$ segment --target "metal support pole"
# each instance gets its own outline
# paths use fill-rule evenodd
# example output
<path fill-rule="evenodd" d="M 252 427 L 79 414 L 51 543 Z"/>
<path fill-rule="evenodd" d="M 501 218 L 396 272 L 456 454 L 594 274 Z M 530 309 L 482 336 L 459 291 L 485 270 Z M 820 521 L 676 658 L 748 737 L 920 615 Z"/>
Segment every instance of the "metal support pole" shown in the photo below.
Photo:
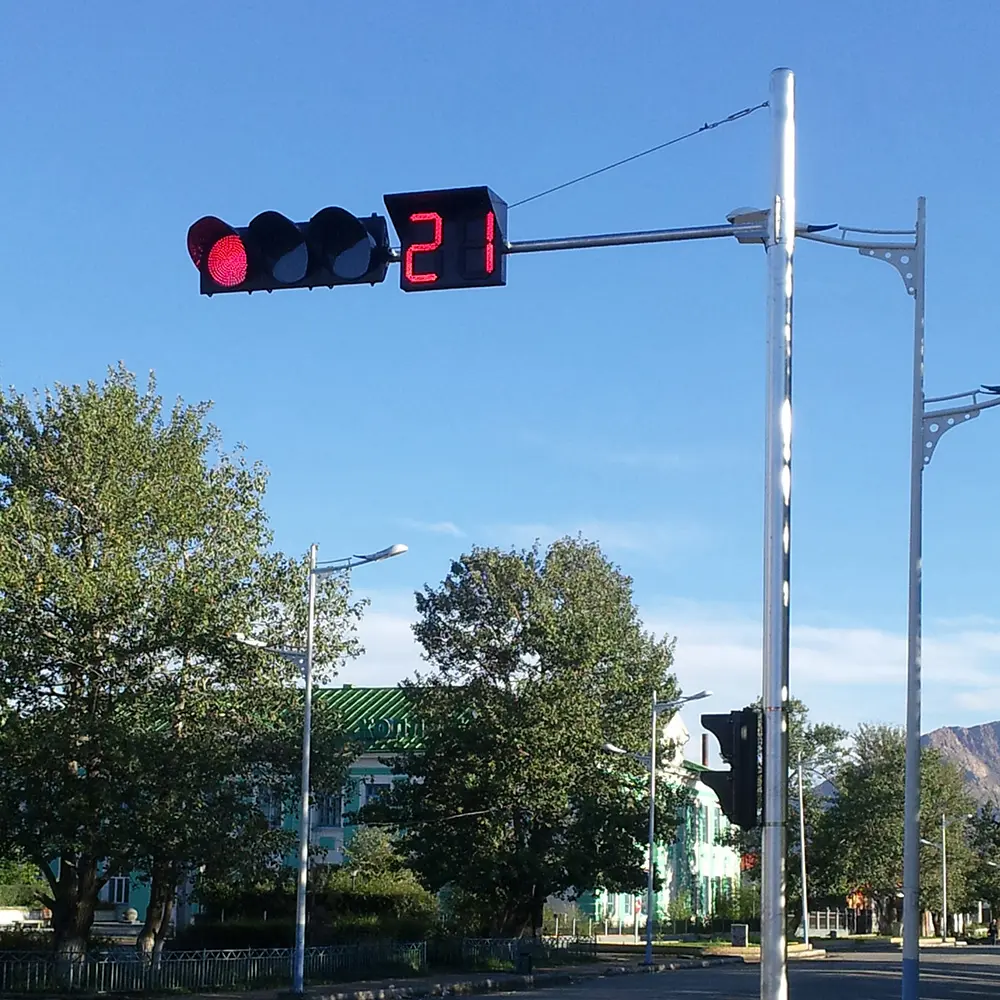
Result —
<path fill-rule="evenodd" d="M 763 657 L 763 702 L 765 771 L 762 843 L 761 1000 L 787 1000 L 785 864 L 788 765 L 786 711 L 788 684 L 791 448 L 792 277 L 796 225 L 795 167 L 794 76 L 790 69 L 775 69 L 770 76 L 770 104 L 772 124 L 773 190 L 769 211 L 767 246 L 768 278 L 764 586 Z"/>
<path fill-rule="evenodd" d="M 802 896 L 802 914 L 804 934 L 804 944 L 808 948 L 810 943 L 809 934 L 809 913 L 808 900 L 805 825 L 804 806 L 803 772 L 800 754 L 798 765 L 799 819 L 800 853 Z"/>
<path fill-rule="evenodd" d="M 645 956 L 645 964 L 651 967 L 653 960 L 654 905 L 654 884 L 655 862 L 654 858 L 655 830 L 656 759 L 657 729 L 657 695 L 655 689 L 652 694 L 651 717 L 650 769 L 648 836 L 649 864 L 647 886 L 647 915 L 645 933 L 646 937 Z"/>
<path fill-rule="evenodd" d="M 942 906 L 941 929 L 942 941 L 946 943 L 947 937 L 947 919 L 948 915 L 947 902 L 947 866 L 946 843 L 946 816 L 942 813 L 941 822 L 941 842 L 942 864 Z"/>
<path fill-rule="evenodd" d="M 902 1000 L 919 1000 L 919 952 L 920 918 L 919 909 L 920 851 L 921 613 L 922 495 L 924 459 L 924 285 L 925 249 L 925 198 L 918 199 L 913 257 L 914 329 L 912 387 L 909 545 L 907 675 L 904 818 Z"/>
<path fill-rule="evenodd" d="M 304 994 L 306 909 L 309 850 L 311 737 L 312 677 L 315 619 L 317 545 L 313 544 L 310 549 L 308 589 L 308 612 L 307 639 L 304 676 L 304 699 L 301 780 L 301 796 L 299 820 L 299 848 L 296 902 L 295 946 L 294 954 L 292 993 Z"/>

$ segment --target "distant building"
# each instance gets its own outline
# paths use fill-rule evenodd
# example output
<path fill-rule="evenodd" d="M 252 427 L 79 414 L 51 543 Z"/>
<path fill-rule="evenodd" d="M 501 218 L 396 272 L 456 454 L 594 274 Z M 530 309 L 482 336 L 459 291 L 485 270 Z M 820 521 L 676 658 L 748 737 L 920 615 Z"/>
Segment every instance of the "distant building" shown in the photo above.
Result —
<path fill-rule="evenodd" d="M 384 793 L 393 778 L 391 763 L 394 756 L 421 748 L 425 730 L 403 688 L 344 686 L 316 690 L 313 704 L 337 711 L 346 733 L 363 747 L 361 754 L 349 765 L 345 787 L 325 789 L 314 785 L 310 824 L 312 845 L 321 849 L 320 863 L 341 864 L 354 827 L 346 818 Z M 719 839 L 730 829 L 713 792 L 698 780 L 703 767 L 683 758 L 690 734 L 678 715 L 664 725 L 663 737 L 673 745 L 673 752 L 658 772 L 658 780 L 685 784 L 694 794 L 674 843 L 656 850 L 658 872 L 667 874 L 664 887 L 657 897 L 657 920 L 667 916 L 672 901 L 683 897 L 694 915 L 705 916 L 714 913 L 720 894 L 739 883 L 740 861 L 737 850 L 719 845 Z M 632 927 L 637 913 L 645 914 L 645 892 L 610 894 L 602 891 L 583 895 L 577 906 L 593 919 Z M 111 879 L 101 893 L 120 911 L 132 907 L 143 921 L 148 903 L 148 887 L 132 879 Z M 258 800 L 272 825 L 297 829 L 297 810 L 264 793 Z M 185 924 L 192 910 L 180 907 L 178 923 Z M 294 855 L 286 863 L 295 864 Z"/>
<path fill-rule="evenodd" d="M 656 848 L 656 867 L 664 885 L 656 895 L 654 919 L 659 922 L 683 912 L 702 919 L 716 914 L 720 897 L 736 892 L 740 881 L 740 853 L 722 842 L 732 826 L 721 810 L 716 793 L 700 781 L 700 774 L 708 768 L 683 758 L 690 735 L 680 716 L 675 714 L 663 727 L 662 738 L 672 745 L 673 751 L 657 774 L 658 781 L 689 787 L 694 799 L 686 808 L 673 843 Z M 646 893 L 644 889 L 631 893 L 610 893 L 603 891 L 585 894 L 576 904 L 584 915 L 600 923 L 607 921 L 610 930 L 645 923 L 647 907 Z"/>

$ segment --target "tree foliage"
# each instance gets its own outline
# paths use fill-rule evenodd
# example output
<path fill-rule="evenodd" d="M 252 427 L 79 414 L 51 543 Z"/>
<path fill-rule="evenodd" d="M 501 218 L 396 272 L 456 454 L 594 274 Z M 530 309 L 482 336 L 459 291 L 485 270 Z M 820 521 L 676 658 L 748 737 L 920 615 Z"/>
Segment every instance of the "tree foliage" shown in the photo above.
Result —
<path fill-rule="evenodd" d="M 858 891 L 874 901 L 883 931 L 898 915 L 902 876 L 905 757 L 905 735 L 900 728 L 883 725 L 863 725 L 856 731 L 852 752 L 834 776 L 835 797 L 819 820 L 816 842 L 816 872 L 820 890 L 845 896 Z M 950 905 L 966 903 L 968 894 L 967 879 L 974 859 L 965 834 L 966 818 L 975 807 L 965 790 L 960 772 L 932 748 L 924 747 L 921 759 L 921 836 L 932 844 L 921 848 L 920 904 L 924 909 L 939 908 L 941 897 L 941 815 L 949 822 L 948 845 L 948 873 Z"/>
<path fill-rule="evenodd" d="M 970 896 L 986 901 L 995 915 L 1000 911 L 1000 803 L 995 800 L 986 804 L 974 815 L 969 824 L 969 841 L 975 856 L 969 874 L 969 884 Z"/>
<path fill-rule="evenodd" d="M 273 552 L 262 501 L 267 477 L 262 467 L 221 449 L 219 432 L 206 421 L 208 405 L 164 407 L 152 381 L 140 392 L 132 375 L 118 366 L 102 385 L 60 386 L 41 395 L 0 394 L 0 841 L 17 845 L 47 876 L 57 949 L 67 957 L 82 951 L 92 922 L 97 893 L 106 878 L 139 867 L 174 884 L 183 872 L 241 840 L 253 824 L 246 798 L 261 775 L 290 783 L 293 727 L 287 715 L 297 670 L 285 661 L 234 641 L 241 632 L 274 644 L 302 646 L 304 639 L 305 562 Z M 320 678 L 352 647 L 351 629 L 359 611 L 341 582 L 321 587 L 317 655 Z"/>
<path fill-rule="evenodd" d="M 432 891 L 446 887 L 467 913 L 478 910 L 484 932 L 515 933 L 539 926 L 547 896 L 601 887 L 618 890 L 642 885 L 648 806 L 644 780 L 636 781 L 637 763 L 601 752 L 607 741 L 640 753 L 648 746 L 651 691 L 666 699 L 676 695 L 671 642 L 644 633 L 632 600 L 631 581 L 604 558 L 597 546 L 578 539 L 562 539 L 542 554 L 538 547 L 519 552 L 477 548 L 455 561 L 442 584 L 417 595 L 418 622 L 413 629 L 434 671 L 408 687 L 415 711 L 425 724 L 425 748 L 396 762 L 397 774 L 406 775 L 380 805 L 362 815 L 395 823 L 402 832 L 401 851 Z M 678 794 L 664 787 L 658 805 L 657 829 L 665 840 L 676 830 Z"/>
<path fill-rule="evenodd" d="M 834 775 L 846 757 L 845 742 L 849 734 L 847 730 L 830 723 L 812 721 L 808 707 L 800 699 L 790 698 L 787 707 L 788 737 L 788 810 L 786 871 L 787 875 L 787 894 L 790 901 L 801 900 L 801 881 L 798 784 L 798 766 L 802 764 L 806 829 L 807 865 L 812 869 L 813 861 L 811 847 L 823 805 L 817 788 Z M 749 882 L 760 882 L 760 827 L 747 831 L 733 827 L 726 840 L 752 861 L 743 875 Z M 795 910 L 794 904 L 790 902 L 790 914 Z M 761 726 L 759 738 L 762 745 L 763 735 Z M 761 704 L 759 699 L 755 706 L 760 710 Z M 798 920 L 797 912 L 791 919 Z M 813 877 L 810 870 L 806 877 Z"/>

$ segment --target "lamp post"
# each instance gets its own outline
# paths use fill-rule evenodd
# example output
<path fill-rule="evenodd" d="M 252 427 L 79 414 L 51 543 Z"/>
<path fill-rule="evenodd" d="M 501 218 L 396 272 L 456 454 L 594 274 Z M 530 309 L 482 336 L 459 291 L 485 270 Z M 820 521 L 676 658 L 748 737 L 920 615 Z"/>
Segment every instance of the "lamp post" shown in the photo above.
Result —
<path fill-rule="evenodd" d="M 805 947 L 809 948 L 809 915 L 807 885 L 806 844 L 805 835 L 804 796 L 802 758 L 800 752 L 798 763 L 799 828 L 800 842 L 800 853 L 802 896 L 802 915 Z"/>
<path fill-rule="evenodd" d="M 305 651 L 268 647 L 254 640 L 240 639 L 244 643 L 261 647 L 292 662 L 302 665 L 304 674 L 304 702 L 301 770 L 301 796 L 299 818 L 299 848 L 297 874 L 295 941 L 293 962 L 292 993 L 300 995 L 304 993 L 306 908 L 308 867 L 310 792 L 312 689 L 312 673 L 314 650 L 316 583 L 318 578 L 349 571 L 354 567 L 384 560 L 405 553 L 409 548 L 403 544 L 396 544 L 368 555 L 357 555 L 321 564 L 317 563 L 318 544 L 312 544 L 309 556 L 307 640 Z"/>
<path fill-rule="evenodd" d="M 942 868 L 941 940 L 946 943 L 947 937 L 947 848 L 946 831 L 949 824 L 946 814 L 942 813 L 941 820 L 941 841 L 939 846 L 924 838 L 920 838 L 920 843 L 930 847 L 939 848 L 941 852 Z M 969 815 L 963 819 L 969 819 L 973 817 Z"/>
<path fill-rule="evenodd" d="M 690 702 L 710 697 L 712 692 L 702 691 L 692 695 L 665 702 L 658 702 L 655 690 L 652 697 L 650 753 L 646 755 L 631 752 L 610 743 L 604 744 L 603 749 L 610 753 L 629 756 L 649 769 L 650 778 L 649 793 L 650 798 L 648 824 L 648 847 L 649 863 L 647 879 L 647 907 L 645 957 L 644 963 L 651 967 L 653 960 L 654 900 L 654 886 L 655 864 L 654 858 L 656 771 L 657 719 L 661 712 L 673 711 Z"/>
<path fill-rule="evenodd" d="M 798 232 L 802 239 L 855 249 L 864 257 L 886 262 L 899 273 L 914 304 L 911 403 L 907 669 L 903 868 L 902 1000 L 919 1000 L 919 955 L 920 795 L 922 547 L 923 474 L 943 433 L 979 415 L 981 411 L 1000 404 L 1000 398 L 981 398 L 1000 395 L 1000 386 L 988 386 L 955 395 L 927 398 L 924 390 L 926 201 L 922 196 L 917 202 L 916 224 L 912 230 L 885 230 L 840 226 L 838 235 L 820 231 Z"/>

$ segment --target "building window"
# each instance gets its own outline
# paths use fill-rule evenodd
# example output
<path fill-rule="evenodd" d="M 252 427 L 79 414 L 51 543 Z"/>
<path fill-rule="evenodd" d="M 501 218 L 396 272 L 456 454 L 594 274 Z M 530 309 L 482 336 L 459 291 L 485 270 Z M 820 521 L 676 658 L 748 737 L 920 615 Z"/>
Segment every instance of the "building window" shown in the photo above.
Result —
<path fill-rule="evenodd" d="M 316 796 L 312 817 L 314 826 L 323 827 L 340 827 L 342 823 L 342 797 L 340 793 L 321 793 Z"/>
<path fill-rule="evenodd" d="M 269 826 L 273 829 L 280 827 L 283 819 L 283 805 L 280 793 L 274 789 L 263 789 L 258 794 L 258 804 L 267 821 Z"/>
<path fill-rule="evenodd" d="M 366 782 L 364 786 L 364 805 L 371 805 L 376 803 L 381 800 L 389 788 L 388 783 L 384 783 Z"/>
<path fill-rule="evenodd" d="M 114 905 L 123 905 L 129 903 L 130 885 L 130 878 L 118 876 L 110 878 L 105 885 L 102 895 L 108 902 Z"/>
<path fill-rule="evenodd" d="M 695 807 L 696 811 L 696 832 L 695 837 L 696 843 L 704 844 L 708 842 L 708 824 L 707 807 L 699 805 Z"/>

